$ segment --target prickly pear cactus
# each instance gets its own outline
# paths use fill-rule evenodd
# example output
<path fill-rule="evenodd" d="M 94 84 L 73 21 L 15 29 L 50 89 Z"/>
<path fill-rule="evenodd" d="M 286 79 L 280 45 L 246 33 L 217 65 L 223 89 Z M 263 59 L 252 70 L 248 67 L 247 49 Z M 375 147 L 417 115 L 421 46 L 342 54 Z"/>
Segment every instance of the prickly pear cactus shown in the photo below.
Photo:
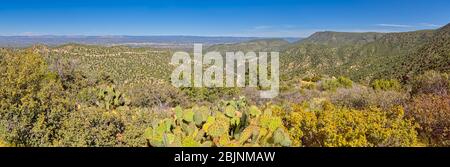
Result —
<path fill-rule="evenodd" d="M 249 109 L 249 115 L 254 116 L 252 117 L 256 117 L 260 115 L 261 115 L 261 111 L 257 108 L 259 107 L 257 107 L 253 105 L 253 107 L 252 105 Z"/>
<path fill-rule="evenodd" d="M 193 118 L 196 125 L 200 127 L 201 127 L 202 124 L 207 121 L 208 115 L 209 112 L 207 107 L 194 107 L 194 114 Z"/>
<path fill-rule="evenodd" d="M 209 117 L 207 121 L 203 126 L 203 130 L 210 136 L 214 138 L 216 137 L 220 137 L 220 136 L 229 132 L 230 123 L 229 119 L 220 113 L 218 113 L 217 112 L 216 117 Z"/>
<path fill-rule="evenodd" d="M 266 108 L 263 113 L 257 106 L 253 106 L 247 107 L 242 99 L 238 102 L 229 101 L 220 107 L 224 110 L 218 111 L 212 111 L 206 107 L 199 107 L 195 106 L 189 109 L 183 109 L 179 107 L 174 108 L 172 117 L 159 120 L 151 127 L 147 128 L 144 135 L 148 142 L 149 146 L 163 147 L 164 146 L 201 147 L 212 147 L 216 146 L 223 147 L 238 147 L 243 146 L 247 147 L 260 146 L 291 146 L 290 136 L 287 132 L 286 128 L 283 124 L 282 118 L 272 113 L 270 106 Z"/>
<path fill-rule="evenodd" d="M 97 100 L 96 104 L 100 107 L 104 108 L 108 110 L 112 109 L 116 109 L 117 107 L 124 106 L 126 103 L 126 99 L 122 93 L 118 92 L 114 86 L 112 85 L 108 86 L 102 86 L 99 88 L 98 89 L 97 96 Z"/>
<path fill-rule="evenodd" d="M 183 120 L 190 123 L 191 122 L 193 122 L 194 118 L 194 111 L 193 113 L 192 109 L 187 109 L 189 110 L 185 110 L 183 113 Z"/>

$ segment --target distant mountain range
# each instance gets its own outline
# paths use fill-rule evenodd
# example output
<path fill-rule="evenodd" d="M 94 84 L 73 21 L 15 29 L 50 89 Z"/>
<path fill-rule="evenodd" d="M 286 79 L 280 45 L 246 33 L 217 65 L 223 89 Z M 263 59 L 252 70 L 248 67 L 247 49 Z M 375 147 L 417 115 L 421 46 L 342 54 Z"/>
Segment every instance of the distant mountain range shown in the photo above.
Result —
<path fill-rule="evenodd" d="M 259 37 L 215 37 L 193 36 L 62 36 L 44 35 L 42 36 L 0 36 L 0 47 L 28 47 L 36 44 L 40 44 L 52 46 L 55 46 L 72 43 L 92 45 L 112 46 L 119 45 L 124 45 L 134 47 L 141 47 L 146 46 L 166 48 L 179 47 L 192 47 L 192 43 L 201 43 L 205 45 L 236 43 L 253 40 L 264 39 Z M 293 42 L 298 40 L 301 38 L 282 38 L 288 41 Z"/>
<path fill-rule="evenodd" d="M 283 52 L 281 60 L 283 65 L 282 68 L 289 77 L 313 75 L 330 75 L 337 76 L 341 75 L 348 76 L 355 80 L 365 81 L 369 81 L 375 78 L 397 78 L 405 81 L 411 76 L 429 70 L 434 70 L 444 72 L 450 72 L 450 24 L 438 29 L 396 33 L 355 33 L 333 32 L 318 32 L 307 38 L 298 42 L 289 45 Z"/>

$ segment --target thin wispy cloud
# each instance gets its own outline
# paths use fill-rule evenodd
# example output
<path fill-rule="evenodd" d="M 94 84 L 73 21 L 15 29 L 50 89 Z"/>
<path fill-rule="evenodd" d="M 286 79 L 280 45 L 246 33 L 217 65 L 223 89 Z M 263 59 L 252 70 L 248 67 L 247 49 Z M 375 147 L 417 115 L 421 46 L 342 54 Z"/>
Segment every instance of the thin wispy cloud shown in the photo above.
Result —
<path fill-rule="evenodd" d="M 419 25 L 426 27 L 441 27 L 441 25 L 434 24 L 430 23 L 422 23 Z"/>
<path fill-rule="evenodd" d="M 259 25 L 261 26 L 257 26 L 253 27 L 254 29 L 259 30 L 264 29 L 268 29 L 272 28 L 272 26 L 264 25 Z"/>
<path fill-rule="evenodd" d="M 355 32 L 359 33 L 368 32 L 379 32 L 383 33 L 400 32 L 407 30 L 393 29 L 391 27 L 367 28 L 302 28 L 298 26 L 288 25 L 283 25 L 281 26 L 258 26 L 258 28 L 253 27 L 250 29 L 243 30 L 239 32 L 229 33 L 224 36 L 241 36 L 264 37 L 307 37 L 311 35 L 316 32 L 328 31 L 345 32 Z"/>
<path fill-rule="evenodd" d="M 254 26 L 248 29 L 243 30 L 241 32 L 229 33 L 233 36 L 245 36 L 268 37 L 307 37 L 316 32 L 325 31 L 348 32 L 357 32 L 355 33 L 372 32 L 388 33 L 399 32 L 403 32 L 424 29 L 430 29 L 434 28 L 441 27 L 440 25 L 431 23 L 424 22 L 422 23 L 400 24 L 389 24 L 385 23 L 368 25 L 359 27 L 349 28 L 337 28 L 333 27 L 323 28 L 303 28 L 299 26 L 289 24 L 281 25 L 264 25 Z"/>
<path fill-rule="evenodd" d="M 280 25 L 282 26 L 278 25 L 260 25 L 258 26 L 254 26 L 253 29 L 255 30 L 259 30 L 274 29 L 292 29 L 298 27 L 294 25 Z"/>
<path fill-rule="evenodd" d="M 292 28 L 296 28 L 298 26 L 292 25 L 284 25 L 281 27 L 291 29 Z"/>
<path fill-rule="evenodd" d="M 416 28 L 431 27 L 435 28 L 437 27 L 441 27 L 441 25 L 430 23 L 421 23 L 413 25 L 397 24 L 377 24 L 375 25 L 379 27 L 394 28 Z"/>
<path fill-rule="evenodd" d="M 23 33 L 19 33 L 18 35 L 23 36 L 35 36 L 44 35 L 42 33 L 32 32 L 21 32 Z"/>
<path fill-rule="evenodd" d="M 376 24 L 376 26 L 384 27 L 399 28 L 413 28 L 416 27 L 411 25 L 397 24 Z"/>

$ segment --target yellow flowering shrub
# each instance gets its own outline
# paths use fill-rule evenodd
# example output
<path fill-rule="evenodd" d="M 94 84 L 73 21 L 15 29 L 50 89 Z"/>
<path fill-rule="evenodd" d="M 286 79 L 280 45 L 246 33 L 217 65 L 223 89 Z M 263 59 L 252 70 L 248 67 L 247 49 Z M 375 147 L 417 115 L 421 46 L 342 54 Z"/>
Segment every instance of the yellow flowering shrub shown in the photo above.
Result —
<path fill-rule="evenodd" d="M 362 110 L 358 110 L 343 108 L 337 108 L 328 103 L 323 103 L 327 106 L 322 110 L 315 110 L 311 111 L 303 106 L 297 105 L 293 106 L 293 111 L 286 120 L 288 125 L 290 134 L 293 140 L 293 145 L 300 146 L 342 147 L 362 147 L 385 146 L 418 146 L 417 133 L 415 130 L 416 126 L 410 120 L 404 119 L 404 113 L 401 107 L 395 108 L 388 111 L 383 111 L 377 108 L 373 108 Z"/>

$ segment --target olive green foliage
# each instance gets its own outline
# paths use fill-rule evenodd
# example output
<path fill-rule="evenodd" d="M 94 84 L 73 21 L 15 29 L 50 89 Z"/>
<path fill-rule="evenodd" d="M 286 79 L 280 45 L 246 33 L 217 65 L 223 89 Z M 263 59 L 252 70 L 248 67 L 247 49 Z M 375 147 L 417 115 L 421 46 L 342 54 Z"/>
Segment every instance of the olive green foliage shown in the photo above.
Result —
<path fill-rule="evenodd" d="M 131 109 L 127 107 L 119 107 L 114 110 L 105 110 L 105 108 L 93 107 L 86 107 L 88 108 L 83 108 L 71 113 L 68 118 L 64 120 L 58 134 L 59 135 L 58 139 L 55 143 L 56 146 L 75 146 L 79 147 L 94 146 L 106 146 L 110 147 L 117 146 L 129 146 L 140 147 L 146 145 L 146 141 L 143 135 L 146 127 L 151 125 L 151 120 L 158 116 L 154 112 L 143 109 Z"/>
<path fill-rule="evenodd" d="M 57 135 L 57 130 L 61 127 L 61 122 L 66 116 L 71 107 L 62 85 L 57 74 L 49 71 L 46 62 L 41 56 L 29 52 L 22 54 L 7 54 L 2 60 L 0 67 L 0 139 L 10 144 L 20 146 L 51 146 Z"/>
<path fill-rule="evenodd" d="M 317 82 L 321 80 L 322 78 L 322 76 L 318 75 L 313 75 L 315 76 L 307 77 L 306 77 L 301 80 L 308 82 Z"/>
<path fill-rule="evenodd" d="M 164 115 L 155 113 L 149 109 L 129 108 L 124 95 L 107 78 L 91 81 L 81 74 L 67 69 L 54 66 L 50 69 L 43 56 L 29 52 L 22 53 L 14 53 L 2 54 L 0 70 L 1 74 L 0 83 L 0 140 L 2 146 L 146 146 L 146 141 L 143 135 L 145 129 L 156 115 Z"/>
<path fill-rule="evenodd" d="M 276 51 L 280 51 L 285 45 L 289 44 L 289 42 L 282 39 L 256 39 L 258 40 L 254 40 L 233 44 L 220 44 L 211 46 L 206 48 L 206 52 L 215 51 L 225 54 L 225 52 L 229 52 L 233 51 L 236 52 L 240 51 L 245 52 L 251 51 L 255 52 L 262 51 L 271 52 Z"/>
<path fill-rule="evenodd" d="M 335 78 L 329 79 L 322 81 L 323 82 L 321 86 L 323 90 L 329 90 L 334 91 L 338 88 L 348 88 L 352 87 L 353 83 L 350 79 L 341 76 L 336 79 Z"/>
<path fill-rule="evenodd" d="M 107 110 L 114 109 L 118 107 L 126 105 L 125 104 L 125 98 L 123 94 L 117 91 L 117 90 L 113 85 L 108 86 L 104 86 L 99 87 L 97 91 L 97 99 L 98 99 L 96 103 L 99 107 L 104 108 Z"/>
<path fill-rule="evenodd" d="M 146 81 L 155 79 L 168 79 L 173 68 L 169 63 L 172 53 L 167 50 L 163 50 L 148 48 L 134 48 L 118 46 L 112 47 L 89 46 L 73 44 L 69 44 L 49 49 L 45 48 L 42 50 L 49 50 L 47 54 L 49 58 L 59 57 L 62 59 L 69 59 L 72 61 L 78 62 L 80 70 L 85 72 L 90 77 L 97 77 L 101 72 L 111 77 L 117 84 L 130 83 L 138 83 L 142 81 Z"/>
<path fill-rule="evenodd" d="M 70 117 L 64 121 L 60 133 L 61 137 L 58 144 L 62 146 L 114 146 L 119 144 L 116 139 L 117 135 L 124 131 L 123 126 L 121 121 L 112 115 L 113 113 L 103 111 L 102 108 L 87 108 L 71 113 Z"/>

